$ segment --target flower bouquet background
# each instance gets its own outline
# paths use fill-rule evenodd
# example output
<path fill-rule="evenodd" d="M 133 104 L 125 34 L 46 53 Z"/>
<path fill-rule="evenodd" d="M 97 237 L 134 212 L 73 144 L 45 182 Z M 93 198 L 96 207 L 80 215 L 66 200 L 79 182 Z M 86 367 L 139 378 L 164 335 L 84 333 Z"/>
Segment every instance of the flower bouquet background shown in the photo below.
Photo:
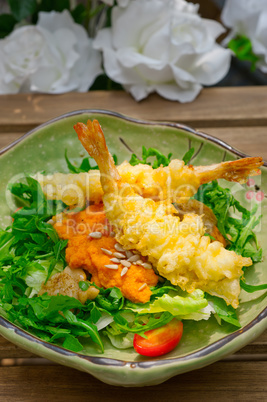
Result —
<path fill-rule="evenodd" d="M 61 93 L 72 91 L 86 92 L 90 89 L 112 89 L 121 88 L 128 92 L 139 102 L 153 92 L 157 92 L 160 96 L 174 101 L 187 102 L 193 101 L 204 86 L 210 86 L 219 83 L 228 74 L 233 54 L 240 59 L 249 61 L 252 69 L 260 69 L 263 73 L 267 73 L 267 0 L 230 0 L 218 2 L 223 6 L 221 17 L 221 22 L 201 17 L 198 5 L 184 0 L 108 0 L 104 1 L 46 0 L 9 0 L 1 3 L 2 9 L 0 20 L 0 94 L 24 92 Z"/>

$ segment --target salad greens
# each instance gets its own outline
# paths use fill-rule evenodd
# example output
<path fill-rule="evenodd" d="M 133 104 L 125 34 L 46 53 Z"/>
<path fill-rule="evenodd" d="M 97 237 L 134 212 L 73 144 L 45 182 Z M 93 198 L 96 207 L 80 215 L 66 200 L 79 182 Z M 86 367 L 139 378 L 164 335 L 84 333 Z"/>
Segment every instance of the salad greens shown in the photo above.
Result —
<path fill-rule="evenodd" d="M 132 166 L 134 166 L 140 164 L 146 164 L 151 165 L 151 164 L 152 163 L 147 160 L 149 157 L 154 157 L 156 158 L 152 164 L 153 169 L 155 169 L 162 165 L 163 166 L 168 166 L 170 162 L 170 159 L 173 153 L 169 153 L 167 157 L 162 154 L 161 152 L 154 148 L 147 148 L 143 146 L 142 149 L 142 160 L 141 160 L 133 153 L 129 162 Z"/>
<path fill-rule="evenodd" d="M 76 174 L 84 172 L 88 172 L 90 170 L 99 170 L 98 164 L 97 166 L 93 158 L 89 156 L 84 158 L 83 159 L 79 167 L 77 167 L 73 164 L 72 164 L 67 155 L 67 148 L 65 151 L 65 160 L 69 169 L 70 173 L 74 173 Z M 117 156 L 115 155 L 113 155 L 113 160 L 114 158 L 115 165 L 117 165 Z M 90 161 L 93 161 L 93 166 L 92 166 Z"/>
<path fill-rule="evenodd" d="M 253 230 L 258 224 L 262 216 L 256 217 L 257 208 L 255 208 L 251 211 L 248 210 L 241 205 L 234 197 L 229 189 L 222 188 L 216 180 L 212 182 L 201 186 L 194 198 L 211 208 L 217 219 L 218 229 L 230 244 L 229 249 L 245 257 L 250 257 L 255 262 L 261 261 L 262 257 L 262 249 L 259 247 L 256 236 Z M 236 210 L 241 214 L 241 218 L 233 218 L 229 213 Z"/>
<path fill-rule="evenodd" d="M 240 327 L 236 312 L 231 306 L 227 306 L 224 300 L 197 290 L 189 295 L 167 281 L 151 288 L 152 294 L 150 302 L 143 304 L 134 303 L 124 298 L 120 290 L 115 287 L 107 289 L 97 287 L 100 294 L 93 300 L 89 300 L 84 304 L 72 297 L 60 295 L 50 296 L 46 293 L 42 295 L 38 294 L 43 283 L 46 283 L 50 276 L 60 272 L 66 267 L 65 252 L 67 241 L 60 239 L 56 231 L 50 223 L 51 218 L 64 210 L 66 206 L 60 201 L 47 200 L 38 182 L 28 176 L 25 182 L 15 183 L 9 189 L 20 208 L 12 216 L 12 224 L 5 230 L 0 229 L 0 314 L 44 340 L 61 345 L 65 348 L 77 352 L 82 351 L 84 339 L 89 338 L 96 344 L 100 352 L 104 350 L 103 337 L 107 337 L 116 348 L 127 348 L 132 346 L 134 332 L 144 336 L 146 331 L 160 327 L 171 321 L 174 316 L 182 320 L 195 320 L 208 319 L 214 313 L 219 323 L 224 321 L 236 327 Z M 218 228 L 229 243 L 229 249 L 252 259 L 254 263 L 262 259 L 262 250 L 259 246 L 253 230 L 261 218 L 256 218 L 256 210 L 248 211 L 234 198 L 230 191 L 219 186 L 218 181 L 213 182 L 202 186 L 194 197 L 212 209 L 218 220 Z M 167 157 L 155 148 L 142 148 L 142 161 L 133 153 L 129 164 L 150 164 L 154 169 L 161 165 L 166 166 L 170 163 L 171 153 Z M 77 173 L 99 168 L 90 162 L 88 157 L 83 159 L 79 167 L 74 166 L 65 151 L 65 159 L 70 172 Z M 245 283 L 243 278 L 240 283 L 244 291 L 251 292 L 266 289 L 267 285 L 252 286 Z M 185 155 L 183 159 L 186 164 L 190 162 L 194 152 L 193 147 Z M 91 284 L 88 280 L 79 282 L 79 288 L 85 292 Z M 233 218 L 229 214 L 232 208 L 240 212 L 240 218 Z M 153 163 L 147 160 L 154 156 Z M 114 159 L 117 164 L 117 159 L 115 155 Z"/>

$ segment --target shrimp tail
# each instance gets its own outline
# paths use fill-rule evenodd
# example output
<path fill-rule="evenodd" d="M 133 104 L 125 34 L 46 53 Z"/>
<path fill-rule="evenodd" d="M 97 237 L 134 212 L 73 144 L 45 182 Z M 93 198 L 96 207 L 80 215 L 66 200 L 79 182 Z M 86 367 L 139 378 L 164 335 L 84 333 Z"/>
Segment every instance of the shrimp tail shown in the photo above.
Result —
<path fill-rule="evenodd" d="M 110 192 L 114 190 L 114 186 L 115 182 L 120 182 L 121 178 L 115 166 L 114 160 L 108 150 L 105 139 L 104 134 L 98 121 L 96 120 L 88 120 L 86 125 L 82 123 L 77 123 L 74 127 L 80 141 L 90 156 L 94 158 L 99 168 L 101 175 L 101 183 L 103 188 L 106 192 Z"/>
<path fill-rule="evenodd" d="M 251 176 L 261 175 L 260 166 L 264 165 L 261 157 L 249 157 L 247 158 L 239 159 L 239 160 L 223 162 L 219 164 L 216 164 L 208 166 L 202 166 L 194 167 L 194 171 L 195 171 L 199 179 L 201 184 L 207 183 L 213 180 L 220 179 L 225 179 L 228 181 L 238 182 L 242 184 L 246 182 L 247 178 Z"/>

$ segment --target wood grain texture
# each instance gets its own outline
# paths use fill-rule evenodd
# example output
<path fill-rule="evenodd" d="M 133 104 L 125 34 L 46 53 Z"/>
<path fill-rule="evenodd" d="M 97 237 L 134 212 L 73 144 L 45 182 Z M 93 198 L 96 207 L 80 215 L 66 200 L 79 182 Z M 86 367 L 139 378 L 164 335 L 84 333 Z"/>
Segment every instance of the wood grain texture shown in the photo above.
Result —
<path fill-rule="evenodd" d="M 9 133 L 4 132 L 0 132 L 0 149 L 13 142 L 24 134 L 25 133 L 17 132 L 7 132 Z"/>
<path fill-rule="evenodd" d="M 240 151 L 250 156 L 261 156 L 264 161 L 267 161 L 267 124 L 266 126 L 254 127 L 218 127 L 196 128 L 200 131 L 204 132 L 220 139 Z"/>
<path fill-rule="evenodd" d="M 123 91 L 94 91 L 86 93 L 72 93 L 57 95 L 30 94 L 4 95 L 0 96 L 0 131 L 19 131 L 24 132 L 43 122 L 68 112 L 81 109 L 109 109 L 136 118 L 155 120 L 180 122 L 190 124 L 194 127 L 205 127 L 262 126 L 267 125 L 267 95 L 265 87 L 244 87 L 236 88 L 231 87 L 227 88 L 208 88 L 203 90 L 194 102 L 184 104 L 164 99 L 155 94 L 138 103 L 130 95 Z"/>
<path fill-rule="evenodd" d="M 130 402 L 153 400 L 158 401 L 203 401 L 208 402 L 219 401 L 262 401 L 266 400 L 267 384 L 266 380 L 267 372 L 266 362 L 247 362 L 243 363 L 225 362 L 220 362 L 199 370 L 174 377 L 163 384 L 151 387 L 134 388 L 126 388 L 106 385 L 89 375 L 69 368 L 57 366 L 30 367 L 18 367 L 0 368 L 0 401 L 24 402 L 61 401 L 67 402 L 80 401 L 92 402 L 99 401 L 111 402 L 120 400 Z M 253 381 L 250 380 L 253 372 Z"/>

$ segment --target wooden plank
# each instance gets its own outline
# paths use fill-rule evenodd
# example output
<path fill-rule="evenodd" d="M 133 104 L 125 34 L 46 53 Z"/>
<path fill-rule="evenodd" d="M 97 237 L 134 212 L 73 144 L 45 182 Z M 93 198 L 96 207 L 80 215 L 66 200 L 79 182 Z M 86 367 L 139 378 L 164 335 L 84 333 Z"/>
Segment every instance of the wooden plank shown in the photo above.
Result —
<path fill-rule="evenodd" d="M 190 402 L 199 400 L 207 402 L 212 401 L 261 401 L 266 400 L 267 384 L 266 380 L 267 372 L 266 362 L 248 362 L 244 363 L 220 362 L 199 370 L 177 376 L 160 385 L 150 387 L 128 388 L 107 385 L 87 374 L 68 368 L 63 368 L 58 366 L 26 367 L 18 367 L 0 368 L 0 399 L 9 402 L 25 401 L 29 402 L 53 400 L 67 402 L 76 400 L 89 402 L 102 401 L 109 402 L 121 400 L 125 400 L 129 402 L 144 401 L 152 399 L 156 401 L 170 401 L 185 400 Z M 253 381 L 250 379 L 253 372 Z"/>
<path fill-rule="evenodd" d="M 266 87 L 257 87 L 205 88 L 194 102 L 184 104 L 164 99 L 155 94 L 140 102 L 136 102 L 130 95 L 123 91 L 93 91 L 86 93 L 69 93 L 61 95 L 28 94 L 6 95 L 0 96 L 0 131 L 26 131 L 37 125 L 67 112 L 82 109 L 98 108 L 112 110 L 132 117 L 144 119 L 166 121 L 175 121 L 190 124 L 194 127 L 207 127 L 260 126 L 267 125 L 267 100 Z"/>
<path fill-rule="evenodd" d="M 25 133 L 17 132 L 10 132 L 6 133 L 6 132 L 1 133 L 0 131 L 0 149 L 13 142 L 18 138 L 22 136 Z"/>
<path fill-rule="evenodd" d="M 37 356 L 27 351 L 20 348 L 7 340 L 0 335 L 0 359 L 15 358 L 26 358 L 37 357 Z M 241 354 L 257 354 L 255 355 L 263 354 L 267 354 L 267 330 L 262 335 L 253 342 L 241 349 L 238 353 Z"/>
<path fill-rule="evenodd" d="M 237 149 L 250 156 L 261 156 L 267 162 L 267 127 L 261 126 L 259 127 L 220 127 L 216 127 L 198 128 L 198 130 L 206 133 L 216 137 L 222 140 Z"/>

